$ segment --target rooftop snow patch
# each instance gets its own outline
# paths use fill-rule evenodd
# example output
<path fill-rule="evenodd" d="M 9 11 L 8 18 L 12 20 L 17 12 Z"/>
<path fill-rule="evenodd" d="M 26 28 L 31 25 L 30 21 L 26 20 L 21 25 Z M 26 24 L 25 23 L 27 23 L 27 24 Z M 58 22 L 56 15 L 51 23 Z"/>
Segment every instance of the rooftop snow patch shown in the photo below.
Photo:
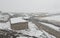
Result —
<path fill-rule="evenodd" d="M 11 18 L 11 22 L 12 24 L 17 23 L 23 22 L 27 22 L 28 21 L 21 19 L 23 18 L 18 17 L 16 18 Z"/>

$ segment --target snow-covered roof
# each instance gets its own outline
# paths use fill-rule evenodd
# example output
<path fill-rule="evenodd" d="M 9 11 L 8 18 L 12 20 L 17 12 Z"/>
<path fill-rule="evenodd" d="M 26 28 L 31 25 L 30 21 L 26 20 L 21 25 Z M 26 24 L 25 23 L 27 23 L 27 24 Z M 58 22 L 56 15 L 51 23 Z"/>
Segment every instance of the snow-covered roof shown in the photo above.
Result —
<path fill-rule="evenodd" d="M 18 18 L 11 18 L 11 23 L 13 24 L 23 22 L 27 22 L 27 21 L 22 19 L 21 17 L 16 17 Z"/>

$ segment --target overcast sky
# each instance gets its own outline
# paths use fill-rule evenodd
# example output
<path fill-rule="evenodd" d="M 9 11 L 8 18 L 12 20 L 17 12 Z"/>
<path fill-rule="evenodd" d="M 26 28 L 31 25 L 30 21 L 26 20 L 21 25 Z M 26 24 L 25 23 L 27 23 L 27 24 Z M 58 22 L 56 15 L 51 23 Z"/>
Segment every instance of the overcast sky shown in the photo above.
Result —
<path fill-rule="evenodd" d="M 47 12 L 60 12 L 60 0 L 0 0 L 0 10 L 6 12 L 38 12 L 42 11 Z"/>

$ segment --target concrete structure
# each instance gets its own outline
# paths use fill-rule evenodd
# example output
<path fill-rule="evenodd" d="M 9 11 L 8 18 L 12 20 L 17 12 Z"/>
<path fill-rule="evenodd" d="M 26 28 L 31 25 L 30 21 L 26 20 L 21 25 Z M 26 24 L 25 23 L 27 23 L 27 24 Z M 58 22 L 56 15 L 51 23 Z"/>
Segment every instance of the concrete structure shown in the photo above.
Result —
<path fill-rule="evenodd" d="M 28 22 L 27 21 L 22 19 L 23 18 L 18 17 L 16 18 L 11 18 L 11 29 L 16 30 L 21 30 L 29 28 L 28 27 Z"/>

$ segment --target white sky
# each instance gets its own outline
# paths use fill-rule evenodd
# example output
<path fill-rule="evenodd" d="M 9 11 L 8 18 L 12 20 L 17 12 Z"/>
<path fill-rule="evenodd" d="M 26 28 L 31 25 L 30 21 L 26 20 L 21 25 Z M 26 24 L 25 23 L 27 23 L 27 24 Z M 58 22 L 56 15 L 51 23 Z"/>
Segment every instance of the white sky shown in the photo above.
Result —
<path fill-rule="evenodd" d="M 60 12 L 60 0 L 0 0 L 0 9 L 1 11 L 10 12 L 37 12 L 41 11 L 48 12 Z"/>

